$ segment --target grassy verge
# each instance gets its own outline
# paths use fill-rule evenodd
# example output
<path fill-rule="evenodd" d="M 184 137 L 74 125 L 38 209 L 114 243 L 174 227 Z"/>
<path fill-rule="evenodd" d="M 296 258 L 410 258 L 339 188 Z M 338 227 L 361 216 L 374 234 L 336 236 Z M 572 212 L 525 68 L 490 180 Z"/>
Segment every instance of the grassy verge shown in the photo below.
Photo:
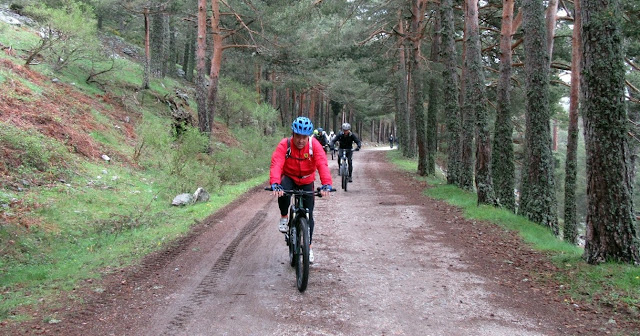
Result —
<path fill-rule="evenodd" d="M 509 211 L 488 206 L 477 206 L 477 199 L 476 194 L 464 191 L 452 185 L 448 185 L 443 177 L 420 177 L 416 175 L 416 179 L 425 180 L 431 187 L 424 191 L 426 195 L 446 202 L 462 209 L 464 214 L 465 218 L 486 221 L 519 233 L 523 240 L 537 250 L 544 251 L 550 255 L 552 260 L 562 271 L 556 275 L 556 279 L 562 284 L 565 291 L 574 301 L 595 303 L 599 305 L 607 305 L 626 310 L 637 318 L 640 314 L 640 267 L 625 264 L 613 263 L 605 263 L 595 266 L 587 264 L 582 260 L 582 248 L 568 244 L 557 238 L 547 229 Z M 410 172 L 415 172 L 418 161 L 402 158 L 400 151 L 389 151 L 388 158 L 400 169 Z"/>
<path fill-rule="evenodd" d="M 184 207 L 169 207 L 171 200 L 157 195 L 163 194 L 164 185 L 152 177 L 114 169 L 95 175 L 96 166 L 88 166 L 83 174 L 66 183 L 54 188 L 30 190 L 28 198 L 33 202 L 44 204 L 36 214 L 50 225 L 32 227 L 29 238 L 23 238 L 20 242 L 25 250 L 32 251 L 29 255 L 22 253 L 15 259 L 4 258 L 0 263 L 0 320 L 10 319 L 14 321 L 27 320 L 30 316 L 20 315 L 21 307 L 55 302 L 54 296 L 72 290 L 80 280 L 98 278 L 112 271 L 136 262 L 149 253 L 162 248 L 169 242 L 185 234 L 197 220 L 202 220 L 256 185 L 264 184 L 268 177 L 264 174 L 237 184 L 220 186 L 208 202 Z M 117 180 L 110 177 L 123 176 Z"/>

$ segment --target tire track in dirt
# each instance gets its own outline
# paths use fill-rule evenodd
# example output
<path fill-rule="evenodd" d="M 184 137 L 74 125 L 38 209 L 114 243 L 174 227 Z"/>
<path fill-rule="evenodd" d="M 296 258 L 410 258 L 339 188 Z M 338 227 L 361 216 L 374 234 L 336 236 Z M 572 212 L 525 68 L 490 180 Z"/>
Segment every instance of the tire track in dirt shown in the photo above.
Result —
<path fill-rule="evenodd" d="M 263 208 L 259 210 L 253 218 L 241 229 L 239 233 L 231 242 L 216 261 L 213 266 L 195 289 L 188 299 L 169 323 L 162 335 L 169 336 L 174 335 L 182 329 L 184 325 L 193 315 L 195 310 L 200 306 L 213 294 L 219 280 L 229 268 L 232 259 L 242 241 L 251 235 L 264 220 L 267 215 L 267 210 L 270 205 L 268 202 Z"/>

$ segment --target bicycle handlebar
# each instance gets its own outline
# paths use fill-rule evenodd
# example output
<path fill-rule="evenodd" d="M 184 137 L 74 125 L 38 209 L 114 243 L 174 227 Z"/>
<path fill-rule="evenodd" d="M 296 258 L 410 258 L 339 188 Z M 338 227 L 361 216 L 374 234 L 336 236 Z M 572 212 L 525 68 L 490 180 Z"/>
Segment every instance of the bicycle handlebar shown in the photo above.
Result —
<path fill-rule="evenodd" d="M 317 187 L 315 191 L 295 190 L 282 190 L 285 194 L 290 195 L 312 195 L 320 197 L 322 197 L 321 192 L 321 187 Z M 268 187 L 263 188 L 268 191 L 273 191 L 272 187 L 270 186 Z M 338 190 L 334 188 L 333 188 L 328 192 L 334 192 Z"/>

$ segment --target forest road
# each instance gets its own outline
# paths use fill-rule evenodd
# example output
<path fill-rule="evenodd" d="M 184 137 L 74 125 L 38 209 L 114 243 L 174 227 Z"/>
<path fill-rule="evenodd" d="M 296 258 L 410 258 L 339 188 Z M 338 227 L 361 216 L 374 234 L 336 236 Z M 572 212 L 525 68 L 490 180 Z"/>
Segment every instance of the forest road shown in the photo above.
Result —
<path fill-rule="evenodd" d="M 307 291 L 301 294 L 296 288 L 294 269 L 288 265 L 288 251 L 277 225 L 279 215 L 276 199 L 261 188 L 256 188 L 197 227 L 194 232 L 166 251 L 148 257 L 142 265 L 113 276 L 102 293 L 89 297 L 83 307 L 70 307 L 61 322 L 47 328 L 51 334 L 78 335 L 466 335 L 556 335 L 616 333 L 615 326 L 606 326 L 608 318 L 584 311 L 560 299 L 553 285 L 543 279 L 554 270 L 545 257 L 520 243 L 516 235 L 487 224 L 465 220 L 457 209 L 423 195 L 424 184 L 397 170 L 386 159 L 386 146 L 354 152 L 354 181 L 347 192 L 340 190 L 328 198 L 316 198 L 316 224 L 313 241 L 316 262 L 312 265 Z M 335 186 L 339 186 L 336 162 L 328 156 Z"/>

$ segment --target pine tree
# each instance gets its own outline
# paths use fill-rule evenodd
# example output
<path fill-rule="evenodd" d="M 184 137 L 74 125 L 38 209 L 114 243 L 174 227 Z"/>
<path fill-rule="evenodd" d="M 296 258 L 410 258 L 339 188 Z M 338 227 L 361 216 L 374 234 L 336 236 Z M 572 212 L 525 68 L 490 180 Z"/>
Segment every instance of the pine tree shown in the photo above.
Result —
<path fill-rule="evenodd" d="M 521 193 L 519 213 L 536 223 L 549 227 L 554 234 L 558 234 L 558 229 L 554 183 L 554 161 L 551 148 L 550 113 L 549 100 L 549 68 L 547 42 L 544 15 L 544 10 L 542 2 L 537 0 L 522 0 L 524 40 L 526 87 L 527 98 L 526 105 L 525 151 L 524 156 Z"/>
<path fill-rule="evenodd" d="M 461 124 L 460 109 L 458 100 L 459 88 L 459 81 L 457 72 L 456 61 L 455 34 L 454 25 L 453 4 L 452 0 L 441 0 L 440 9 L 442 24 L 441 36 L 442 42 L 442 54 L 441 59 L 444 66 L 443 75 L 443 108 L 445 112 L 447 129 L 447 183 L 456 185 L 459 183 L 461 154 L 460 147 L 460 138 Z"/>
<path fill-rule="evenodd" d="M 630 177 L 627 112 L 624 100 L 625 84 L 625 72 L 623 60 L 622 35 L 620 24 L 621 13 L 619 1 L 603 0 L 581 0 L 583 56 L 581 86 L 582 97 L 581 106 L 585 129 L 585 142 L 587 157 L 587 190 L 588 200 L 586 224 L 587 224 L 584 257 L 588 263 L 595 264 L 609 260 L 615 260 L 638 264 L 640 260 L 639 245 L 635 224 L 632 197 L 632 181 Z"/>
<path fill-rule="evenodd" d="M 514 153 L 512 137 L 513 131 L 513 123 L 511 119 L 511 84 L 512 57 L 511 52 L 512 28 L 514 4 L 514 0 L 503 0 L 503 9 L 500 48 L 500 76 L 497 91 L 497 106 L 492 158 L 492 174 L 495 187 L 496 196 L 501 206 L 515 212 L 515 197 L 514 193 L 515 181 L 515 172 Z"/>

